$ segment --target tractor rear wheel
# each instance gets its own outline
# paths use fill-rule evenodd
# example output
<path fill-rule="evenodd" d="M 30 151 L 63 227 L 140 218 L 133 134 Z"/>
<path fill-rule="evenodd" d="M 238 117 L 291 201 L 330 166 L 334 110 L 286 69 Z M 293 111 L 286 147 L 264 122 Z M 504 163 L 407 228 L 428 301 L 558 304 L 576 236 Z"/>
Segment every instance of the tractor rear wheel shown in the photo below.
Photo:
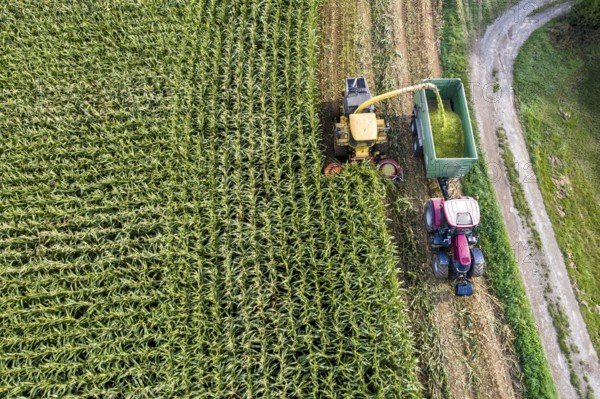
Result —
<path fill-rule="evenodd" d="M 418 157 L 422 157 L 423 155 L 423 148 L 421 144 L 420 145 L 419 140 L 418 136 L 417 136 L 413 138 L 413 153 Z"/>
<path fill-rule="evenodd" d="M 425 226 L 428 233 L 433 233 L 435 230 L 435 218 L 434 211 L 435 213 L 434 207 L 432 201 L 428 201 L 425 206 L 424 216 Z"/>
<path fill-rule="evenodd" d="M 439 279 L 448 279 L 448 272 L 449 260 L 447 255 L 443 252 L 437 252 L 434 257 L 433 268 L 434 276 Z"/>
<path fill-rule="evenodd" d="M 473 263 L 469 272 L 469 277 L 482 277 L 484 272 L 485 262 L 481 250 L 477 248 L 473 248 L 471 251 L 471 256 L 473 260 Z"/>
<path fill-rule="evenodd" d="M 485 264 L 483 263 L 479 263 L 481 264 L 474 264 L 470 272 L 470 276 L 473 277 L 482 277 L 484 272 L 484 268 Z"/>

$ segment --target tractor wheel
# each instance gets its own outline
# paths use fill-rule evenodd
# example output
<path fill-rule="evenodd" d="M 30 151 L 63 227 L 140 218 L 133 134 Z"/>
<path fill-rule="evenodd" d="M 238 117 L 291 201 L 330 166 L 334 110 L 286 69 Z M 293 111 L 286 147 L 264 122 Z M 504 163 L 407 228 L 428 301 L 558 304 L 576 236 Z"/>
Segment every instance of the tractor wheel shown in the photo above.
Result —
<path fill-rule="evenodd" d="M 334 143 L 334 154 L 336 158 L 343 158 L 348 156 L 348 146 L 339 146 Z"/>
<path fill-rule="evenodd" d="M 434 212 L 435 212 L 432 201 L 428 201 L 425 206 L 424 217 L 426 231 L 431 234 L 435 231 L 435 217 Z"/>
<path fill-rule="evenodd" d="M 439 251 L 434 257 L 433 268 L 434 276 L 439 279 L 448 279 L 448 271 L 449 261 L 448 257 L 446 253 Z"/>
<path fill-rule="evenodd" d="M 473 264 L 471 269 L 469 273 L 470 277 L 481 277 L 483 276 L 485 263 L 476 263 L 478 264 Z"/>
<path fill-rule="evenodd" d="M 469 277 L 482 277 L 484 272 L 485 262 L 483 256 L 479 248 L 475 248 L 471 250 L 471 256 L 473 260 L 473 263 L 469 272 Z"/>
<path fill-rule="evenodd" d="M 422 145 L 420 145 L 418 137 L 414 137 L 413 142 L 413 153 L 418 157 L 422 157 L 423 155 L 423 149 Z"/>
<path fill-rule="evenodd" d="M 417 137 L 418 133 L 417 128 L 416 118 L 414 116 L 411 118 L 410 129 L 412 137 Z"/>

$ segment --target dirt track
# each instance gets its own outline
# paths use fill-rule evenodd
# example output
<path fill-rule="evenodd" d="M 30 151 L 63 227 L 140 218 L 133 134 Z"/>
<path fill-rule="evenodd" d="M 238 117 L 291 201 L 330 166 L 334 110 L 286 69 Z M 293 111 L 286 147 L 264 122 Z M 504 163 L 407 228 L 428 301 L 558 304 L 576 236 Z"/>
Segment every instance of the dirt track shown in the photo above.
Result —
<path fill-rule="evenodd" d="M 534 31 L 555 17 L 565 14 L 570 9 L 570 4 L 558 5 L 528 19 L 530 0 L 524 0 L 495 21 L 487 30 L 483 38 L 477 41 L 470 56 L 471 82 L 476 117 L 486 157 L 494 177 L 493 182 L 519 263 L 521 275 L 532 307 L 546 354 L 561 398 L 576 398 L 577 394 L 570 381 L 569 369 L 565 355 L 560 350 L 544 291 L 547 282 L 552 290 L 553 301 L 559 300 L 566 312 L 570 326 L 570 334 L 566 343 L 576 345 L 579 351 L 571 351 L 574 371 L 579 375 L 584 392 L 587 383 L 582 380 L 586 375 L 596 395 L 600 394 L 600 368 L 597 355 L 593 347 L 570 282 L 563 257 L 555 237 L 552 225 L 547 214 L 537 182 L 529 165 L 531 165 L 527 148 L 519 121 L 513 94 L 513 65 L 520 47 Z M 503 168 L 496 133 L 498 127 L 504 127 L 511 150 L 519 167 L 519 174 L 536 227 L 540 234 L 543 245 L 541 252 L 532 256 L 527 250 L 530 232 L 524 228 L 518 213 L 514 208 L 509 182 Z M 494 79 L 498 79 L 502 90 L 495 94 L 492 90 Z"/>

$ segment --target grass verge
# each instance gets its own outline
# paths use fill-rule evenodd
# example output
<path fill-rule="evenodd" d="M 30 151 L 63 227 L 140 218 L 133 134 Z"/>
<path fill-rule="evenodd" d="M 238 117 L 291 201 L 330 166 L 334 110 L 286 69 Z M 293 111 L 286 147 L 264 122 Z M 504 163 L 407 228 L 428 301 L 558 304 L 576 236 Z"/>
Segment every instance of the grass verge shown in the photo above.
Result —
<path fill-rule="evenodd" d="M 491 287 L 504 306 L 506 320 L 515 333 L 514 344 L 522 371 L 525 390 L 524 396 L 528 398 L 556 398 L 557 394 L 543 350 L 531 310 L 519 274 L 518 268 L 498 205 L 493 186 L 490 181 L 484 157 L 480 155 L 480 160 L 463 181 L 464 192 L 468 195 L 479 195 L 482 216 L 481 224 L 488 228 L 481 232 L 480 243 L 487 258 L 488 267 L 486 273 Z M 467 83 L 468 79 L 468 54 L 467 29 L 461 16 L 462 1 L 454 0 L 444 3 L 442 38 L 442 65 L 447 76 L 458 77 Z"/>
<path fill-rule="evenodd" d="M 469 37 L 473 37 L 479 34 L 497 17 L 505 10 L 519 1 L 517 0 L 495 0 L 479 1 L 457 0 L 455 3 L 456 16 L 459 18 Z"/>
<path fill-rule="evenodd" d="M 558 4 L 566 2 L 568 0 L 555 0 L 551 2 L 543 5 L 535 9 L 530 13 L 526 16 L 529 18 L 532 17 L 552 8 Z"/>
<path fill-rule="evenodd" d="M 525 225 L 530 231 L 532 237 L 530 243 L 534 245 L 537 249 L 541 249 L 542 245 L 540 235 L 533 222 L 531 210 L 526 200 L 524 190 L 521 183 L 514 156 L 508 145 L 507 137 L 503 128 L 501 128 L 496 132 L 501 150 L 501 155 L 505 164 L 506 172 L 511 188 L 512 197 L 516 208 Z"/>
<path fill-rule="evenodd" d="M 596 350 L 600 350 L 600 237 L 600 183 L 597 177 L 600 173 L 600 127 L 597 122 L 597 114 L 600 107 L 600 31 L 576 30 L 562 20 L 550 24 L 533 34 L 520 51 L 515 64 L 515 85 L 522 124 L 531 158 L 549 216 L 553 224 L 555 233 L 565 259 L 570 277 L 575 286 L 582 313 Z"/>

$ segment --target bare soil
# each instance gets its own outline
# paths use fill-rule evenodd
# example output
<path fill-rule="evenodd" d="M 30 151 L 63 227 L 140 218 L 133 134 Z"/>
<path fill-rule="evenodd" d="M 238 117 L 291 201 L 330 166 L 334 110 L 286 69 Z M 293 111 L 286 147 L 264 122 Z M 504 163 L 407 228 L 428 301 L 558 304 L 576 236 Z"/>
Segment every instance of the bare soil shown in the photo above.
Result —
<path fill-rule="evenodd" d="M 541 251 L 536 254 L 526 248 L 532 234 L 523 224 L 514 206 L 508 179 L 505 173 L 497 173 L 493 181 L 513 246 L 518 258 L 521 274 L 535 317 L 544 349 L 561 398 L 574 398 L 578 396 L 571 383 L 570 370 L 565 354 L 561 352 L 549 310 L 549 301 L 555 302 L 560 300 L 570 325 L 567 343 L 578 349 L 571 351 L 572 367 L 579 378 L 582 387 L 591 386 L 596 393 L 600 392 L 600 368 L 597 355 L 592 344 L 569 280 L 563 257 L 553 232 L 553 227 L 547 214 L 537 182 L 530 168 L 520 167 L 519 173 L 528 203 L 533 215 L 533 221 L 540 235 L 543 245 Z M 507 135 L 510 148 L 514 155 L 517 165 L 531 165 L 513 96 L 513 65 L 519 49 L 531 34 L 550 20 L 566 13 L 570 7 L 569 3 L 557 5 L 531 18 L 518 12 L 527 6 L 528 1 L 524 0 L 499 18 L 488 29 L 483 38 L 476 43 L 470 56 L 471 74 L 475 114 L 482 140 L 482 145 L 491 168 L 501 172 L 505 168 L 500 154 L 496 132 L 498 128 L 503 127 Z M 496 78 L 500 84 L 501 89 L 496 96 L 488 89 Z"/>
<path fill-rule="evenodd" d="M 443 350 L 443 365 L 450 387 L 450 396 L 454 398 L 519 398 L 521 389 L 518 367 L 515 356 L 511 352 L 509 328 L 503 323 L 502 310 L 482 279 L 476 283 L 476 295 L 467 299 L 456 299 L 450 284 L 436 281 L 433 277 L 430 264 L 433 254 L 427 247 L 427 237 L 420 215 L 411 223 L 418 227 L 421 237 L 421 250 L 429 261 L 421 265 L 421 274 L 425 280 L 426 292 L 431 296 L 436 308 L 434 316 L 440 332 L 440 346 Z M 332 138 L 333 118 L 339 115 L 343 93 L 343 80 L 345 76 L 365 75 L 374 92 L 372 54 L 375 42 L 371 36 L 371 3 L 366 0 L 328 0 L 324 2 L 322 30 L 323 43 L 320 80 L 323 97 L 322 120 L 327 157 L 332 157 Z M 393 43 L 394 51 L 390 77 L 400 87 L 416 83 L 427 78 L 441 76 L 438 33 L 441 21 L 441 2 L 414 0 L 390 1 L 388 13 L 391 26 L 389 42 Z M 424 178 L 423 162 L 411 154 L 411 139 L 408 129 L 412 107 L 412 96 L 408 95 L 393 103 L 393 125 L 400 126 L 394 135 L 398 140 L 392 144 L 392 154 L 404 167 L 406 181 L 401 188 L 402 193 L 412 199 L 414 208 L 421 209 L 428 197 L 441 195 L 435 183 Z M 460 191 L 460 185 L 453 182 L 451 189 L 457 195 Z M 440 395 L 427 391 L 426 396 Z"/>

